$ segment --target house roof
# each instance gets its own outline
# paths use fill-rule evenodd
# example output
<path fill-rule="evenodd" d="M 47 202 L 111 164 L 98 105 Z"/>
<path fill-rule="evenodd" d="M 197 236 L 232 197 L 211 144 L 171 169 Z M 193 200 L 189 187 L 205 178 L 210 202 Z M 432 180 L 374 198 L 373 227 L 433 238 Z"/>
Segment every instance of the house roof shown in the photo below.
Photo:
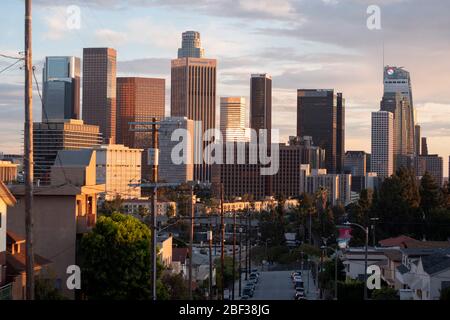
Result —
<path fill-rule="evenodd" d="M 20 253 L 11 254 L 10 252 L 6 252 L 6 262 L 8 274 L 10 276 L 18 275 L 26 271 L 26 258 L 25 251 L 21 251 Z M 41 256 L 36 254 L 34 257 L 34 269 L 37 270 L 41 269 L 42 267 L 51 263 L 51 261 Z"/>
<path fill-rule="evenodd" d="M 399 250 L 385 250 L 384 253 L 389 260 L 396 261 L 401 261 L 402 259 L 402 252 Z"/>
<path fill-rule="evenodd" d="M 391 247 L 412 248 L 450 248 L 450 241 L 422 241 L 403 235 L 397 237 L 389 238 L 379 241 L 379 244 L 383 247 Z"/>
<path fill-rule="evenodd" d="M 1 199 L 9 206 L 14 206 L 16 202 L 16 200 L 12 193 L 10 191 L 2 181 L 0 181 L 0 199 Z"/>
<path fill-rule="evenodd" d="M 398 247 L 407 248 L 415 244 L 420 241 L 405 235 L 399 235 L 401 236 L 384 239 L 379 241 L 379 244 L 383 247 Z"/>
<path fill-rule="evenodd" d="M 172 253 L 172 261 L 176 262 L 180 262 L 183 264 L 185 264 L 188 256 L 188 248 L 173 248 Z"/>
<path fill-rule="evenodd" d="M 90 186 L 77 186 L 69 184 L 66 184 L 61 186 L 46 186 L 34 187 L 34 196 L 74 196 L 82 194 L 97 194 L 105 191 L 105 185 L 101 184 Z M 14 185 L 10 187 L 11 193 L 16 196 L 24 196 L 25 192 L 25 185 Z"/>
<path fill-rule="evenodd" d="M 439 253 L 426 256 L 421 258 L 422 264 L 424 271 L 431 275 L 445 270 L 450 268 L 450 256 L 444 254 Z"/>
<path fill-rule="evenodd" d="M 78 150 L 60 150 L 55 161 L 54 166 L 59 167 L 61 166 L 66 167 L 85 167 L 89 165 L 91 161 L 94 150 L 86 149 L 82 149 Z"/>
<path fill-rule="evenodd" d="M 13 232 L 9 231 L 7 231 L 7 244 L 10 245 L 14 243 L 20 243 L 25 242 L 25 238 Z"/>

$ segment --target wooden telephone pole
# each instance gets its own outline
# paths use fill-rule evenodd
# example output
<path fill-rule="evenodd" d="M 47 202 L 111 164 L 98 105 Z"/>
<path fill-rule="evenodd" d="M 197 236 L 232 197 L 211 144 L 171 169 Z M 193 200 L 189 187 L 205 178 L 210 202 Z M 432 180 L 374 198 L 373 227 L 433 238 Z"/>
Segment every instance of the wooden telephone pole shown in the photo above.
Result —
<path fill-rule="evenodd" d="M 24 158 L 25 180 L 25 222 L 26 244 L 26 300 L 34 300 L 34 266 L 33 243 L 33 214 L 32 210 L 33 196 L 33 172 L 34 168 L 33 157 L 33 131 L 32 108 L 32 47 L 32 0 L 26 0 L 25 3 L 25 113 L 24 136 Z"/>

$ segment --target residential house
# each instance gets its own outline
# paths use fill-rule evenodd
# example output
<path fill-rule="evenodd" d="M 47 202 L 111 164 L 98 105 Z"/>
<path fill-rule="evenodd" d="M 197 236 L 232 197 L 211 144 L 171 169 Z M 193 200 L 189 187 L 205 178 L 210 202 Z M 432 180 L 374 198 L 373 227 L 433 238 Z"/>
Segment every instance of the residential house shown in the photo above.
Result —
<path fill-rule="evenodd" d="M 16 200 L 4 183 L 0 179 L 0 300 L 7 299 L 11 297 L 11 287 L 6 281 L 6 263 L 7 241 L 7 211 L 8 207 L 12 207 L 16 204 Z"/>
<path fill-rule="evenodd" d="M 78 263 L 77 251 L 82 235 L 90 231 L 95 224 L 97 213 L 97 198 L 100 193 L 105 191 L 105 185 L 96 185 L 95 170 L 95 152 L 86 153 L 83 149 L 72 158 L 63 155 L 54 162 L 60 161 L 51 171 L 51 185 L 45 186 L 36 186 L 34 190 L 33 204 L 34 226 L 34 247 L 35 253 L 51 260 L 52 264 L 51 268 L 54 274 L 56 287 L 68 298 L 75 298 L 75 292 L 67 288 L 66 282 L 68 277 L 67 268 Z M 10 190 L 17 200 L 16 206 L 12 208 L 7 222 L 8 230 L 22 237 L 25 233 L 25 214 L 24 201 L 25 189 L 23 185 L 11 186 Z M 77 176 L 76 172 L 83 173 Z M 79 163 L 74 162 L 78 159 Z"/>

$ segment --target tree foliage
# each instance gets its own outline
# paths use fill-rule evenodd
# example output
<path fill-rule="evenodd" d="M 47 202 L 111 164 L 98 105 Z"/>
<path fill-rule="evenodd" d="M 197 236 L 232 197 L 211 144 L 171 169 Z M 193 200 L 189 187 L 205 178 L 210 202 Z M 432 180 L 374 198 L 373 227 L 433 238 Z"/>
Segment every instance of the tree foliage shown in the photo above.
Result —
<path fill-rule="evenodd" d="M 83 284 L 82 288 L 89 299 L 149 299 L 151 295 L 150 280 L 151 263 L 149 246 L 150 242 L 150 231 L 147 226 L 142 223 L 137 219 L 130 216 L 117 213 L 114 213 L 110 216 L 101 216 L 91 233 L 84 235 L 81 242 Z"/>

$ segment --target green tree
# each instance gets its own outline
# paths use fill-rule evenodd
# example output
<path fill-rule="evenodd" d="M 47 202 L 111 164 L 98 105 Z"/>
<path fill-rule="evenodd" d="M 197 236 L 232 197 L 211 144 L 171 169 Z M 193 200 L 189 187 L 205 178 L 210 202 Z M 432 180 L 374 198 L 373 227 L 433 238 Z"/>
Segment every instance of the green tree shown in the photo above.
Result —
<path fill-rule="evenodd" d="M 148 299 L 152 296 L 150 287 L 151 279 L 151 263 L 149 247 L 150 243 L 150 229 L 133 216 L 114 213 L 110 216 L 101 216 L 91 233 L 84 235 L 81 242 L 82 265 L 82 288 L 89 299 L 132 299 L 137 300 Z"/>
<path fill-rule="evenodd" d="M 329 260 L 324 262 L 323 271 L 319 273 L 319 278 L 320 288 L 324 289 L 330 293 L 329 296 L 334 292 L 335 272 L 335 259 Z M 337 281 L 345 281 L 346 277 L 345 267 L 340 259 L 338 259 L 337 270 Z"/>
<path fill-rule="evenodd" d="M 37 276 L 35 280 L 35 299 L 38 300 L 66 300 L 66 299 L 59 290 L 55 288 L 55 279 L 49 278 L 45 278 L 41 276 Z"/>
<path fill-rule="evenodd" d="M 450 301 L 450 287 L 448 287 L 446 288 L 441 290 L 440 295 L 440 300 L 445 301 Z"/>
<path fill-rule="evenodd" d="M 441 192 L 440 188 L 431 175 L 427 171 L 421 179 L 420 186 L 420 206 L 425 213 L 426 214 L 432 210 L 441 207 L 443 204 L 443 196 Z"/>
<path fill-rule="evenodd" d="M 167 273 L 162 276 L 161 280 L 162 284 L 167 291 L 168 295 L 168 299 L 173 300 L 186 300 L 189 298 L 189 294 L 188 287 L 187 283 L 181 274 L 173 274 Z M 164 300 L 161 297 L 160 300 Z"/>
<path fill-rule="evenodd" d="M 233 264 L 232 257 L 226 256 L 224 258 L 224 288 L 227 288 L 232 284 L 233 280 Z M 216 282 L 219 292 L 221 291 L 222 280 L 222 271 L 221 262 L 220 258 L 216 258 L 218 259 L 215 259 L 214 264 L 216 268 Z M 236 262 L 236 270 L 235 274 L 236 276 L 235 281 L 238 277 L 238 272 L 237 268 L 238 264 Z"/>
<path fill-rule="evenodd" d="M 382 287 L 381 289 L 372 291 L 371 299 L 376 300 L 398 300 L 400 299 L 398 293 L 394 288 L 386 287 Z"/>
<path fill-rule="evenodd" d="M 346 280 L 345 282 L 339 281 L 338 284 L 338 300 L 347 300 L 356 301 L 363 300 L 364 298 L 364 283 L 360 281 L 354 280 Z"/>
<path fill-rule="evenodd" d="M 116 212 L 121 213 L 119 212 L 123 212 L 123 200 L 119 195 L 112 200 L 106 200 L 104 201 L 99 209 L 99 213 L 105 215 L 109 216 Z"/>
<path fill-rule="evenodd" d="M 374 199 L 371 212 L 373 216 L 380 218 L 380 224 L 377 229 L 377 234 L 383 238 L 395 236 L 402 234 L 409 235 L 414 237 L 422 234 L 422 230 L 413 226 L 423 223 L 421 211 L 419 207 L 420 201 L 419 189 L 416 180 L 415 174 L 410 169 L 400 168 L 393 176 L 384 180 L 378 194 Z"/>

